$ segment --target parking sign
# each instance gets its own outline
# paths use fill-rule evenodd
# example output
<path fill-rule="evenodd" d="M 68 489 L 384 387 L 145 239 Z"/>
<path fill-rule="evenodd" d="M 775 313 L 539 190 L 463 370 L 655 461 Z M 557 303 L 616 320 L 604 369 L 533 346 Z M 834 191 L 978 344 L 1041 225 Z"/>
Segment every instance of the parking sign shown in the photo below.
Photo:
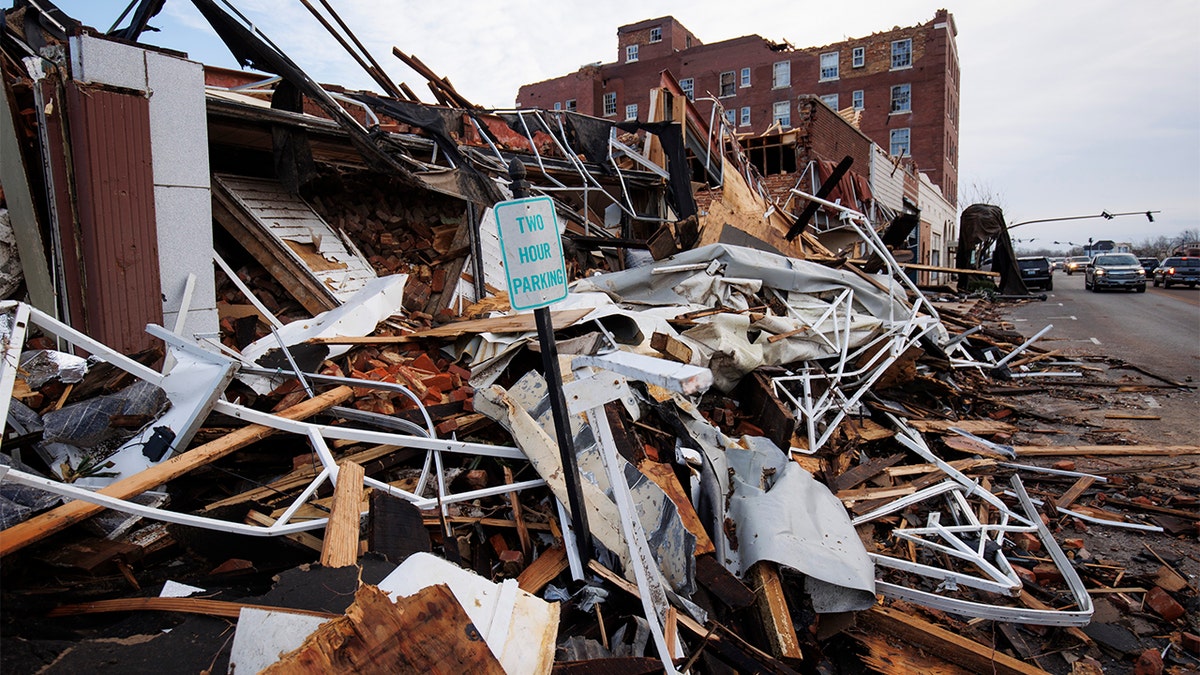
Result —
<path fill-rule="evenodd" d="M 499 202 L 494 207 L 511 306 L 517 310 L 542 308 L 565 299 L 568 293 L 566 273 L 560 235 L 553 203 L 549 197 L 541 196 Z"/>

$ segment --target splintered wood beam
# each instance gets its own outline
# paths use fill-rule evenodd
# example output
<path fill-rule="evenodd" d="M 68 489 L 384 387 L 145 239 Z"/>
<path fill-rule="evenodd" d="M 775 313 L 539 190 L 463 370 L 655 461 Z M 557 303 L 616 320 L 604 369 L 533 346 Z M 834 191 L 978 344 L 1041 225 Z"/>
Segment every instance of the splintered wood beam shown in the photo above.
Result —
<path fill-rule="evenodd" d="M 760 561 L 750 568 L 749 581 L 756 589 L 756 605 L 768 643 L 774 656 L 778 658 L 799 660 L 803 658 L 795 628 L 791 618 L 778 569 L 775 563 L 768 561 Z"/>
<path fill-rule="evenodd" d="M 560 546 L 547 549 L 518 575 L 518 586 L 523 590 L 533 594 L 537 594 L 551 581 L 568 568 L 569 562 L 564 548 Z"/>
<path fill-rule="evenodd" d="M 363 494 L 365 473 L 361 465 L 351 461 L 343 461 L 340 465 L 331 509 L 320 558 L 321 564 L 326 567 L 335 568 L 354 565 L 357 561 L 359 549 L 361 514 L 360 510 Z"/>
<path fill-rule="evenodd" d="M 1074 456 L 1165 456 L 1200 455 L 1200 445 L 1157 445 L 1135 446 L 1103 445 L 1077 445 L 1075 446 L 1015 446 L 1014 450 L 1019 457 Z"/>
<path fill-rule="evenodd" d="M 950 662 L 964 667 L 973 672 L 985 672 L 997 675 L 1047 675 L 1045 670 L 1011 657 L 995 648 L 986 646 L 929 622 L 906 614 L 890 607 L 876 606 L 858 615 L 858 619 L 866 625 L 905 641 L 930 653 L 936 654 Z"/>
<path fill-rule="evenodd" d="M 528 528 L 524 520 L 523 508 L 517 491 L 505 494 L 511 507 L 524 560 L 529 561 L 532 557 L 532 544 Z M 506 485 L 514 482 L 513 473 L 510 467 L 506 466 L 503 468 Z"/>
<path fill-rule="evenodd" d="M 715 546 L 705 530 L 701 521 L 685 491 L 669 464 L 644 460 L 638 465 L 638 469 L 660 487 L 675 506 L 683 526 L 696 537 L 694 555 L 698 556 L 715 552 Z"/>
<path fill-rule="evenodd" d="M 277 430 L 263 425 L 249 425 L 211 442 L 180 453 L 161 463 L 100 489 L 99 494 L 122 499 L 127 499 L 175 479 L 198 467 L 214 462 L 240 449 L 274 434 Z M 105 510 L 103 506 L 81 501 L 74 501 L 29 519 L 0 532 L 0 557 L 10 554 Z M 354 394 L 350 386 L 341 386 L 285 410 L 277 415 L 290 420 L 302 420 L 349 400 Z"/>

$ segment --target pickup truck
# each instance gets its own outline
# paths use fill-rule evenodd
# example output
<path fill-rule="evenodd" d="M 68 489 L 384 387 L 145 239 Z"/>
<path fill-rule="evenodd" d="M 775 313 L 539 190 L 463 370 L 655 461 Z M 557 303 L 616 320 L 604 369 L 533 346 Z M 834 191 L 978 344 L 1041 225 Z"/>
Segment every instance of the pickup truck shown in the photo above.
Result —
<path fill-rule="evenodd" d="M 1166 288 L 1176 285 L 1186 284 L 1190 288 L 1195 288 L 1200 282 L 1200 257 L 1183 256 L 1185 257 L 1170 257 L 1164 260 L 1160 266 L 1153 271 L 1153 284 L 1156 288 L 1161 285 Z"/>

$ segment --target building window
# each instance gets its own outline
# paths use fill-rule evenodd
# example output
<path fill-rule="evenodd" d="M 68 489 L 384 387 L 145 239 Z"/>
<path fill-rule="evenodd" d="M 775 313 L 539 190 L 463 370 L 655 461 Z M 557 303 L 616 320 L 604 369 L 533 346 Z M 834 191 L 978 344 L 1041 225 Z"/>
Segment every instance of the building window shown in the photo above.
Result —
<path fill-rule="evenodd" d="M 565 110 L 573 112 L 577 111 L 577 99 L 568 99 L 565 104 Z"/>
<path fill-rule="evenodd" d="M 742 107 L 740 111 L 740 126 L 750 126 L 751 122 L 751 107 Z"/>
<path fill-rule="evenodd" d="M 896 85 L 891 87 L 891 113 L 902 113 L 911 112 L 911 84 Z"/>
<path fill-rule="evenodd" d="M 558 111 L 562 110 L 562 103 L 560 102 L 555 102 L 554 105 L 554 111 Z"/>
<path fill-rule="evenodd" d="M 737 109 L 727 109 L 724 113 L 725 121 L 731 126 L 736 124 Z"/>
<path fill-rule="evenodd" d="M 751 86 L 751 68 L 747 67 L 741 69 L 740 74 L 740 87 L 747 88 Z"/>
<path fill-rule="evenodd" d="M 854 47 L 852 51 L 852 68 L 858 68 L 865 66 L 865 47 Z"/>
<path fill-rule="evenodd" d="M 638 116 L 638 104 L 627 104 L 625 107 L 625 118 L 628 120 L 636 120 Z"/>
<path fill-rule="evenodd" d="M 661 27 L 654 27 L 650 29 L 649 40 L 650 43 L 657 43 L 662 41 L 662 31 Z"/>
<path fill-rule="evenodd" d="M 912 64 L 912 43 L 911 39 L 904 39 L 891 42 L 891 53 L 892 57 L 891 68 L 894 69 L 909 68 Z"/>
<path fill-rule="evenodd" d="M 891 130 L 890 135 L 890 155 L 899 157 L 910 156 L 910 128 L 899 128 Z"/>
<path fill-rule="evenodd" d="M 864 90 L 855 90 L 852 94 L 852 105 L 855 110 L 864 110 Z"/>
<path fill-rule="evenodd" d="M 839 79 L 839 52 L 829 52 L 820 55 L 820 81 L 834 80 Z"/>
<path fill-rule="evenodd" d="M 729 97 L 735 95 L 735 75 L 734 70 L 720 73 L 720 90 L 719 97 Z"/>
<path fill-rule="evenodd" d="M 679 81 L 680 87 L 687 99 L 694 100 L 694 78 L 686 78 Z"/>
<path fill-rule="evenodd" d="M 773 63 L 773 88 L 783 88 L 790 87 L 790 61 Z"/>
<path fill-rule="evenodd" d="M 614 116 L 616 113 L 616 92 L 610 92 L 603 95 L 603 116 Z"/>
<path fill-rule="evenodd" d="M 634 62 L 638 61 L 638 45 L 636 44 L 626 46 L 626 62 Z"/>
<path fill-rule="evenodd" d="M 831 108 L 836 111 L 838 110 L 839 100 L 838 94 L 832 94 L 828 95 L 824 95 L 820 97 L 821 101 L 823 102 Z"/>
<path fill-rule="evenodd" d="M 790 101 L 782 101 L 773 103 L 773 123 L 779 123 L 782 127 L 787 128 L 791 126 L 790 121 Z"/>

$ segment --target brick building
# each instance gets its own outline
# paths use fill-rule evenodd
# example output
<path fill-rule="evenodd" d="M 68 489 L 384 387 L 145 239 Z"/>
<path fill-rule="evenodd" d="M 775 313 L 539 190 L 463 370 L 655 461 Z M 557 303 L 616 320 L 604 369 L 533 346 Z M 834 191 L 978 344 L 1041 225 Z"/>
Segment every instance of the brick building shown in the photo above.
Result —
<path fill-rule="evenodd" d="M 930 22 L 818 47 L 799 49 L 752 35 L 705 45 L 673 17 L 667 16 L 622 26 L 618 30 L 618 57 L 615 63 L 589 65 L 572 74 L 520 87 L 517 107 L 574 110 L 599 117 L 647 120 L 649 92 L 660 85 L 660 71 L 669 70 L 703 113 L 710 114 L 714 104 L 719 104 L 731 126 L 747 137 L 759 136 L 774 128 L 783 132 L 801 123 L 800 117 L 811 113 L 810 96 L 816 96 L 834 110 L 852 108 L 857 111 L 859 130 L 894 157 L 909 156 L 951 204 L 957 204 L 958 154 L 959 69 L 953 15 L 940 9 Z"/>

